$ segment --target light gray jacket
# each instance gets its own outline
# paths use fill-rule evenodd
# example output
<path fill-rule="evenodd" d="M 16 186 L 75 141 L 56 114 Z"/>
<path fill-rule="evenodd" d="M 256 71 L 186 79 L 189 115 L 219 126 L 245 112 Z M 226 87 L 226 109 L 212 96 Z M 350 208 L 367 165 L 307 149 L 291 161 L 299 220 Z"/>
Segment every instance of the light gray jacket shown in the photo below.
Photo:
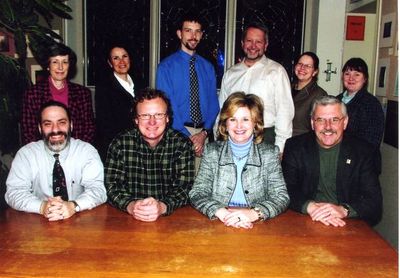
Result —
<path fill-rule="evenodd" d="M 278 147 L 270 145 L 266 143 L 254 144 L 250 147 L 250 152 L 242 173 L 242 184 L 246 199 L 250 207 L 257 207 L 263 212 L 265 219 L 274 217 L 283 212 L 287 207 L 289 203 L 289 198 L 280 163 Z M 199 171 L 192 189 L 189 194 L 191 202 L 193 206 L 211 219 L 215 218 L 216 211 L 221 208 L 227 207 L 235 188 L 236 182 L 236 166 L 233 160 L 233 155 L 230 147 L 228 141 L 218 141 L 206 145 Z"/>

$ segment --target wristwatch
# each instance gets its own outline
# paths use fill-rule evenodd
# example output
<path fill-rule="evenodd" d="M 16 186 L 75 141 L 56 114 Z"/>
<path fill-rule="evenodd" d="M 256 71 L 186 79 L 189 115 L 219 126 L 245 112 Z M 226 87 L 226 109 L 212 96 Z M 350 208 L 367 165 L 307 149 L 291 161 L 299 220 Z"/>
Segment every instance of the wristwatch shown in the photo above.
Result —
<path fill-rule="evenodd" d="M 70 201 L 74 204 L 75 208 L 74 207 L 75 212 L 80 212 L 80 207 L 76 201 Z"/>
<path fill-rule="evenodd" d="M 347 213 L 346 217 L 348 217 L 350 212 L 350 206 L 348 204 L 344 203 L 341 203 L 343 204 L 339 204 L 347 211 Z"/>
<path fill-rule="evenodd" d="M 257 207 L 253 207 L 253 210 L 257 213 L 258 217 L 259 218 L 255 221 L 259 221 L 264 219 L 264 215 L 261 210 Z"/>

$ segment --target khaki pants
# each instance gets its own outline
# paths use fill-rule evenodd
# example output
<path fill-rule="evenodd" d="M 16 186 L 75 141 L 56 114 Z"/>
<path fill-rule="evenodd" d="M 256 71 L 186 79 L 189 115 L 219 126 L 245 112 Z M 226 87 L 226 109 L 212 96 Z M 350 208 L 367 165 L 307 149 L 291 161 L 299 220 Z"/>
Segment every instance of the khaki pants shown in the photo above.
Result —
<path fill-rule="evenodd" d="M 196 128 L 185 126 L 185 127 L 189 132 L 192 135 L 194 135 L 201 132 L 202 130 L 202 128 Z M 201 158 L 202 157 L 199 157 L 195 156 L 195 175 L 197 175 L 199 169 Z M 205 141 L 205 144 L 208 143 L 208 136 Z"/>

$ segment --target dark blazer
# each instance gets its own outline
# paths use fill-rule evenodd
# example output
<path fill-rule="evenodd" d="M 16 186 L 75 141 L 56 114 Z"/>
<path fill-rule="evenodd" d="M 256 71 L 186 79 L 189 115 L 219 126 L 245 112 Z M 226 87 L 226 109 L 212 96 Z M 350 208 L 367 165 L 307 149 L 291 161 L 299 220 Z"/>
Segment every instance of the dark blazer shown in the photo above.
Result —
<path fill-rule="evenodd" d="M 67 81 L 68 91 L 68 107 L 71 113 L 71 117 L 73 125 L 72 137 L 91 143 L 93 143 L 95 135 L 95 127 L 91 91 L 86 87 Z M 22 137 L 23 145 L 41 139 L 41 137 L 38 131 L 38 114 L 42 104 L 53 99 L 50 91 L 49 80 L 46 79 L 32 86 L 24 93 L 22 107 L 22 117 L 21 121 L 22 129 Z"/>
<path fill-rule="evenodd" d="M 366 90 L 363 89 L 356 93 L 352 100 L 348 103 L 346 105 L 349 121 L 346 129 L 349 134 L 366 141 L 378 148 L 382 140 L 384 129 L 384 113 L 381 105 L 378 99 Z M 342 101 L 343 93 L 336 97 Z"/>
<path fill-rule="evenodd" d="M 338 203 L 345 203 L 350 205 L 357 213 L 360 218 L 373 225 L 379 222 L 382 212 L 382 198 L 380 185 L 377 173 L 374 168 L 372 146 L 368 143 L 351 136 L 345 135 L 342 139 L 338 160 L 336 179 L 336 186 Z M 319 181 L 319 152 L 318 145 L 314 132 L 305 134 L 290 138 L 286 142 L 283 155 L 282 166 L 284 176 L 291 201 L 289 207 L 294 210 L 300 212 L 303 205 L 309 200 L 313 200 L 317 192 L 317 188 Z"/>
<path fill-rule="evenodd" d="M 108 147 L 114 137 L 120 132 L 124 131 L 133 127 L 133 120 L 131 111 L 133 100 L 133 96 L 123 88 L 112 72 L 106 79 L 96 86 L 95 95 L 96 119 L 96 128 L 97 132 L 96 137 L 96 146 L 98 149 L 101 157 L 105 162 L 105 159 Z"/>

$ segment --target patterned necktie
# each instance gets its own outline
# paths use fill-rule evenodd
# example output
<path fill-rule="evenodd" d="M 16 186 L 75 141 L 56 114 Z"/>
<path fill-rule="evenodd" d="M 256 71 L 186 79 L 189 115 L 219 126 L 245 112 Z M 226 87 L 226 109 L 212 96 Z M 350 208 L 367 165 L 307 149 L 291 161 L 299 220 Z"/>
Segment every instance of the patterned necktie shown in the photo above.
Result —
<path fill-rule="evenodd" d="M 190 114 L 192 121 L 196 124 L 200 124 L 202 121 L 202 117 L 200 108 L 199 89 L 197 74 L 195 70 L 195 58 L 193 55 L 190 60 L 189 69 L 190 67 Z"/>
<path fill-rule="evenodd" d="M 53 172 L 53 195 L 54 197 L 59 196 L 61 196 L 62 200 L 67 201 L 68 201 L 68 195 L 65 178 L 64 172 L 62 167 L 59 161 L 59 154 L 54 154 L 55 162 L 54 161 Z"/>

